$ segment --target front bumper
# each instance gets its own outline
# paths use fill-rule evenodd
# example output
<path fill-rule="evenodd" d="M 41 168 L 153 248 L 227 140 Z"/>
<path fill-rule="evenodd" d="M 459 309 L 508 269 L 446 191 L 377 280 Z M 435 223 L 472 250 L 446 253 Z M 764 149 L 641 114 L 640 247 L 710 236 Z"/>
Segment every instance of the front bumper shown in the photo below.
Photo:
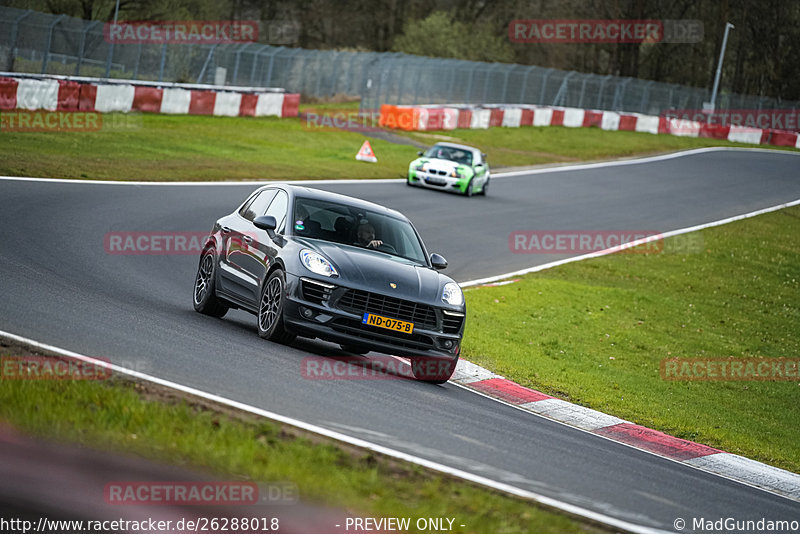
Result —
<path fill-rule="evenodd" d="M 411 184 L 439 190 L 455 192 L 464 192 L 469 181 L 469 177 L 454 177 L 447 175 L 443 175 L 431 173 L 424 171 L 415 171 L 411 170 L 409 174 L 408 180 Z"/>
<path fill-rule="evenodd" d="M 451 320 L 462 313 L 435 307 L 437 317 L 436 328 L 415 325 L 413 334 L 405 334 L 362 324 L 362 314 L 341 309 L 336 305 L 349 288 L 305 277 L 287 274 L 287 298 L 284 309 L 284 321 L 288 329 L 298 334 L 313 337 L 340 344 L 364 347 L 376 352 L 411 358 L 430 357 L 452 360 L 458 357 L 464 325 L 464 316 L 457 332 L 445 334 L 443 325 L 445 316 Z M 304 291 L 304 280 L 306 287 L 313 286 L 313 291 Z M 334 286 L 328 290 L 324 285 Z M 324 299 L 318 296 L 327 293 Z"/>

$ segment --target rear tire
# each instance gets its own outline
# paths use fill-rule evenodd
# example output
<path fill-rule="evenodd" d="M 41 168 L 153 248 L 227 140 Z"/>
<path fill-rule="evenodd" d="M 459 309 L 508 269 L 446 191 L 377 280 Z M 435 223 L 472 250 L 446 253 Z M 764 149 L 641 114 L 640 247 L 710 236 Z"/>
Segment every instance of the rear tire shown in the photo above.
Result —
<path fill-rule="evenodd" d="M 484 196 L 486 196 L 488 190 L 490 178 L 487 178 L 486 182 L 483 184 L 481 192 L 480 191 L 479 195 Z"/>
<path fill-rule="evenodd" d="M 223 317 L 227 312 L 229 308 L 216 295 L 215 289 L 216 281 L 216 266 L 215 253 L 213 249 L 207 249 L 201 257 L 197 271 L 193 293 L 193 305 L 195 310 L 206 315 L 219 318 Z"/>
<path fill-rule="evenodd" d="M 286 330 L 283 316 L 286 298 L 286 282 L 283 270 L 277 269 L 269 275 L 262 288 L 259 304 L 257 318 L 258 333 L 260 337 L 279 343 L 287 344 L 294 340 L 296 335 Z"/>

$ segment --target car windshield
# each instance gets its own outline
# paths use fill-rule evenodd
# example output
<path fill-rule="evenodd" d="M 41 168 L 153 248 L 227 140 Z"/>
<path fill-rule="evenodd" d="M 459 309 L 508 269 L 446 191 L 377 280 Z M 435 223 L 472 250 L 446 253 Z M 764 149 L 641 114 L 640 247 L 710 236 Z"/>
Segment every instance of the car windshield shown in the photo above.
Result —
<path fill-rule="evenodd" d="M 434 158 L 450 160 L 460 164 L 471 165 L 472 163 L 473 156 L 471 151 L 445 145 L 436 144 L 425 152 L 424 156 Z"/>
<path fill-rule="evenodd" d="M 408 221 L 354 206 L 322 200 L 297 197 L 294 204 L 292 233 L 296 235 L 375 250 L 410 260 L 423 265 L 427 264 L 422 246 L 416 233 Z"/>

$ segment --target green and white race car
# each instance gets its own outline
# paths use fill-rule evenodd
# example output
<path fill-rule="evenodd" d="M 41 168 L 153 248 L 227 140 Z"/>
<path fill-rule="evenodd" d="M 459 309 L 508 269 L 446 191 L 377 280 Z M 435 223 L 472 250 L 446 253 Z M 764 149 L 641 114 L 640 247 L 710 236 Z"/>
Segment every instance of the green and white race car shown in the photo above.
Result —
<path fill-rule="evenodd" d="M 468 196 L 475 194 L 486 195 L 490 179 L 490 172 L 486 159 L 486 155 L 476 148 L 463 145 L 442 142 L 435 145 L 426 151 L 417 153 L 421 156 L 410 164 L 408 173 L 407 184 L 411 186 L 419 186 L 453 192 L 459 192 Z"/>

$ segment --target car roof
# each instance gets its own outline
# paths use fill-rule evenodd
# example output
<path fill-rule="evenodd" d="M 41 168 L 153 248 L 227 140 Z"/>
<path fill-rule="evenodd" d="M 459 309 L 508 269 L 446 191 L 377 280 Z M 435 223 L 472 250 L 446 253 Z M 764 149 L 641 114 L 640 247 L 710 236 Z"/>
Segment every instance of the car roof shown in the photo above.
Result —
<path fill-rule="evenodd" d="M 406 216 L 399 212 L 381 205 L 349 196 L 337 193 L 298 185 L 282 183 L 276 183 L 267 185 L 259 189 L 266 189 L 272 187 L 279 187 L 285 190 L 295 197 L 299 196 L 305 198 L 346 204 L 354 207 L 384 214 L 405 220 L 408 220 Z"/>
<path fill-rule="evenodd" d="M 474 147 L 469 146 L 460 144 L 445 142 L 437 142 L 434 146 L 438 145 L 441 146 L 445 146 L 475 152 L 480 152 L 480 150 Z"/>

